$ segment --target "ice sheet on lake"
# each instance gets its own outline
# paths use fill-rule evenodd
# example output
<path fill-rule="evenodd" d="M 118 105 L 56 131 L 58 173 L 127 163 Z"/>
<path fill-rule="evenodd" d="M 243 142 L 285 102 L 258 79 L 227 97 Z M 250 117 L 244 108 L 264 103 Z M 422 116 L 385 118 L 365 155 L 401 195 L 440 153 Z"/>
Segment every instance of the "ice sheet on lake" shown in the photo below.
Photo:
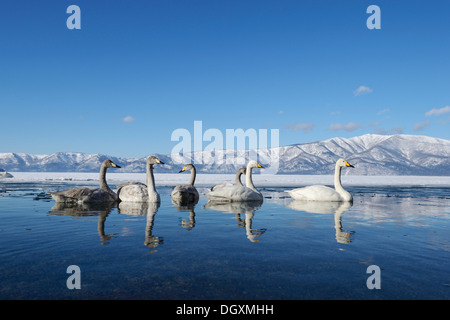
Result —
<path fill-rule="evenodd" d="M 342 182 L 344 186 L 442 186 L 450 186 L 450 176 L 342 176 Z M 13 172 L 14 178 L 8 179 L 7 183 L 22 182 L 78 182 L 86 184 L 98 184 L 99 173 L 61 172 Z M 329 185 L 333 184 L 333 175 L 275 175 L 253 174 L 253 178 L 254 184 L 258 187 L 296 187 L 316 184 Z M 207 187 L 226 182 L 234 183 L 235 179 L 235 174 L 198 174 L 195 185 L 200 186 Z M 189 174 L 185 174 L 155 173 L 155 179 L 156 185 L 165 186 L 173 186 L 182 183 L 187 183 L 189 179 Z M 112 185 L 130 181 L 145 182 L 145 173 L 121 173 L 107 172 L 107 182 Z"/>

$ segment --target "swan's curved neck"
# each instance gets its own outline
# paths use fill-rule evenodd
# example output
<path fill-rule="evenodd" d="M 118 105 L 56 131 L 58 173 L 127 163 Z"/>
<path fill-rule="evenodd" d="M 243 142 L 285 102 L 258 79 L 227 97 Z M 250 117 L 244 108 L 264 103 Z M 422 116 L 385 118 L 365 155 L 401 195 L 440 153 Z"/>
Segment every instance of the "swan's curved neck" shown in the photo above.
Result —
<path fill-rule="evenodd" d="M 105 191 L 109 192 L 113 192 L 112 191 L 109 187 L 106 181 L 106 173 L 107 169 L 106 165 L 102 164 L 101 168 L 100 169 L 100 174 L 99 178 L 100 188 Z"/>
<path fill-rule="evenodd" d="M 147 164 L 146 173 L 146 183 L 149 195 L 152 193 L 156 193 L 153 171 L 153 165 L 151 164 Z"/>
<path fill-rule="evenodd" d="M 349 201 L 353 199 L 352 198 L 351 194 L 344 189 L 341 183 L 341 169 L 343 168 L 337 165 L 336 164 L 335 170 L 334 183 L 335 189 L 342 197 L 345 201 Z"/>
<path fill-rule="evenodd" d="M 242 174 L 242 172 L 239 172 L 236 174 L 235 185 L 240 186 L 242 186 L 242 183 L 240 178 Z"/>
<path fill-rule="evenodd" d="M 343 188 L 341 182 L 341 167 L 337 165 L 336 165 L 335 169 L 334 180 L 334 184 L 336 191 L 342 190 Z"/>
<path fill-rule="evenodd" d="M 196 171 L 195 167 L 192 167 L 191 172 L 191 174 L 189 184 L 193 186 L 195 182 L 196 176 Z"/>
<path fill-rule="evenodd" d="M 246 187 L 247 187 L 257 192 L 259 192 L 255 187 L 252 180 L 252 167 L 248 166 L 247 165 L 246 174 Z"/>

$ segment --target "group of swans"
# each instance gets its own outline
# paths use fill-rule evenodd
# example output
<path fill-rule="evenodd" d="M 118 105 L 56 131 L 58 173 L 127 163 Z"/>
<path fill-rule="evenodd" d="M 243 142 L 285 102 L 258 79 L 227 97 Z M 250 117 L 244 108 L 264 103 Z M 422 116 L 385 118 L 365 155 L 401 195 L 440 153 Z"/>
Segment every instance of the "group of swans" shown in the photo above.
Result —
<path fill-rule="evenodd" d="M 95 189 L 84 187 L 73 188 L 52 193 L 50 193 L 57 203 L 86 203 L 137 202 L 147 202 L 160 203 L 160 196 L 156 190 L 153 172 L 153 166 L 157 164 L 165 164 L 155 156 L 149 156 L 146 162 L 146 184 L 138 182 L 130 182 L 117 186 L 117 192 L 112 191 L 106 183 L 106 172 L 108 168 L 121 168 L 109 159 L 103 162 L 100 169 L 100 188 Z M 246 167 L 238 170 L 235 184 L 222 184 L 214 186 L 206 196 L 211 202 L 232 202 L 263 201 L 263 197 L 260 191 L 254 186 L 252 178 L 252 168 L 265 168 L 256 161 L 250 160 Z M 341 168 L 346 167 L 354 167 L 343 159 L 339 159 L 336 163 L 334 181 L 335 188 L 317 185 L 294 189 L 286 192 L 295 200 L 343 202 L 352 202 L 352 195 L 343 188 L 341 182 Z M 172 201 L 177 205 L 196 204 L 199 199 L 199 194 L 194 185 L 196 177 L 196 170 L 193 164 L 187 164 L 178 172 L 191 171 L 190 182 L 186 184 L 176 186 L 171 193 Z M 242 184 L 240 178 L 243 173 L 246 177 L 246 186 Z"/>
<path fill-rule="evenodd" d="M 117 192 L 112 191 L 106 182 L 106 170 L 109 168 L 122 168 L 109 159 L 103 161 L 100 170 L 100 176 L 99 180 L 100 184 L 100 188 L 95 188 L 81 187 L 68 189 L 52 193 L 51 194 L 56 203 L 61 203 L 72 204 L 95 203 L 133 202 L 141 202 L 160 203 L 160 196 L 156 190 L 153 172 L 153 166 L 156 164 L 165 164 L 155 156 L 148 156 L 146 164 L 146 184 L 138 182 L 130 182 L 117 186 Z"/>
<path fill-rule="evenodd" d="M 210 193 L 206 194 L 210 201 L 238 202 L 245 201 L 263 201 L 262 193 L 256 189 L 252 180 L 252 168 L 263 168 L 260 164 L 255 161 L 250 161 L 246 168 L 241 168 L 236 175 L 236 182 L 234 185 L 224 184 L 213 187 Z M 290 190 L 286 192 L 295 200 L 312 201 L 339 202 L 352 202 L 353 198 L 351 194 L 342 187 L 341 180 L 341 169 L 344 167 L 355 167 L 342 158 L 336 162 L 334 180 L 334 189 L 323 185 L 316 185 Z M 246 186 L 244 187 L 239 179 L 242 174 L 246 174 Z"/>
<path fill-rule="evenodd" d="M 206 195 L 210 201 L 229 202 L 258 201 L 262 201 L 263 197 L 260 191 L 256 189 L 253 183 L 252 178 L 252 168 L 265 168 L 260 164 L 252 159 L 247 165 L 247 167 L 239 169 L 236 175 L 236 182 L 234 185 L 226 184 L 218 185 L 212 188 L 212 190 Z M 240 180 L 240 176 L 245 173 L 246 179 L 246 186 L 243 186 Z"/>

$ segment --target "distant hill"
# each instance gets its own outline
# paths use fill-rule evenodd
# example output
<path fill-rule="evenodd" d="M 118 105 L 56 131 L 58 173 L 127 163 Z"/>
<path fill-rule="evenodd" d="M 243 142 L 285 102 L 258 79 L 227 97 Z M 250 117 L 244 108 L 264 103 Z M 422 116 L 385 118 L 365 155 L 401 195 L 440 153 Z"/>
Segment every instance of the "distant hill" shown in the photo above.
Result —
<path fill-rule="evenodd" d="M 333 174 L 334 164 L 338 158 L 343 157 L 356 167 L 352 169 L 344 169 L 342 174 L 363 175 L 450 175 L 450 141 L 431 137 L 407 135 L 382 135 L 369 134 L 351 138 L 335 138 L 314 142 L 260 150 L 258 152 L 258 160 L 264 165 L 270 164 L 271 155 L 278 154 L 279 158 L 277 174 Z M 120 158 L 108 155 L 62 152 L 49 155 L 37 155 L 18 153 L 0 153 L 0 167 L 11 172 L 28 172 L 33 171 L 56 172 L 97 172 L 102 161 L 108 158 L 121 165 L 123 169 L 113 170 L 117 172 L 145 172 L 145 158 Z M 203 173 L 233 173 L 243 165 L 219 164 L 213 161 L 214 157 L 222 158 L 226 155 L 242 154 L 244 152 L 231 150 L 205 151 L 195 152 L 195 157 L 201 157 L 204 164 L 196 164 L 197 171 Z M 178 172 L 183 165 L 172 162 L 172 155 L 156 155 L 167 164 L 155 166 L 155 172 Z M 189 158 L 194 154 L 187 154 Z M 193 161 L 186 159 L 187 162 Z"/>

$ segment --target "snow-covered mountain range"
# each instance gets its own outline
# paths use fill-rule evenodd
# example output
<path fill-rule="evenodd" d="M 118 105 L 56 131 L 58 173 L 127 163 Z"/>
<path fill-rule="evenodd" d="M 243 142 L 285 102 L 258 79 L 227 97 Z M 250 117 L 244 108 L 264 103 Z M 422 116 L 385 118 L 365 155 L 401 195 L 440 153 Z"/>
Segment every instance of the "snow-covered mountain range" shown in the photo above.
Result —
<path fill-rule="evenodd" d="M 431 137 L 406 135 L 382 135 L 369 134 L 352 138 L 334 138 L 316 142 L 286 146 L 277 148 L 258 150 L 258 160 L 264 165 L 273 169 L 271 173 L 286 174 L 333 174 L 334 164 L 337 159 L 342 157 L 354 165 L 354 169 L 347 168 L 343 170 L 343 174 L 356 175 L 427 175 L 446 176 L 450 175 L 450 141 Z M 146 158 L 120 158 L 108 155 L 61 152 L 49 155 L 37 155 L 18 153 L 0 153 L 0 167 L 11 172 L 30 172 L 34 171 L 53 172 L 97 172 L 102 161 L 108 158 L 123 167 L 113 172 L 145 172 L 145 166 Z M 243 155 L 243 152 L 231 150 L 223 151 L 202 151 L 188 154 L 184 162 L 194 162 L 199 173 L 234 173 L 242 164 L 224 164 L 214 160 L 230 156 Z M 173 173 L 179 171 L 183 165 L 175 161 L 176 156 L 156 154 L 166 165 L 155 165 L 155 172 L 163 173 L 168 172 Z M 197 159 L 201 159 L 202 163 L 198 163 Z"/>

